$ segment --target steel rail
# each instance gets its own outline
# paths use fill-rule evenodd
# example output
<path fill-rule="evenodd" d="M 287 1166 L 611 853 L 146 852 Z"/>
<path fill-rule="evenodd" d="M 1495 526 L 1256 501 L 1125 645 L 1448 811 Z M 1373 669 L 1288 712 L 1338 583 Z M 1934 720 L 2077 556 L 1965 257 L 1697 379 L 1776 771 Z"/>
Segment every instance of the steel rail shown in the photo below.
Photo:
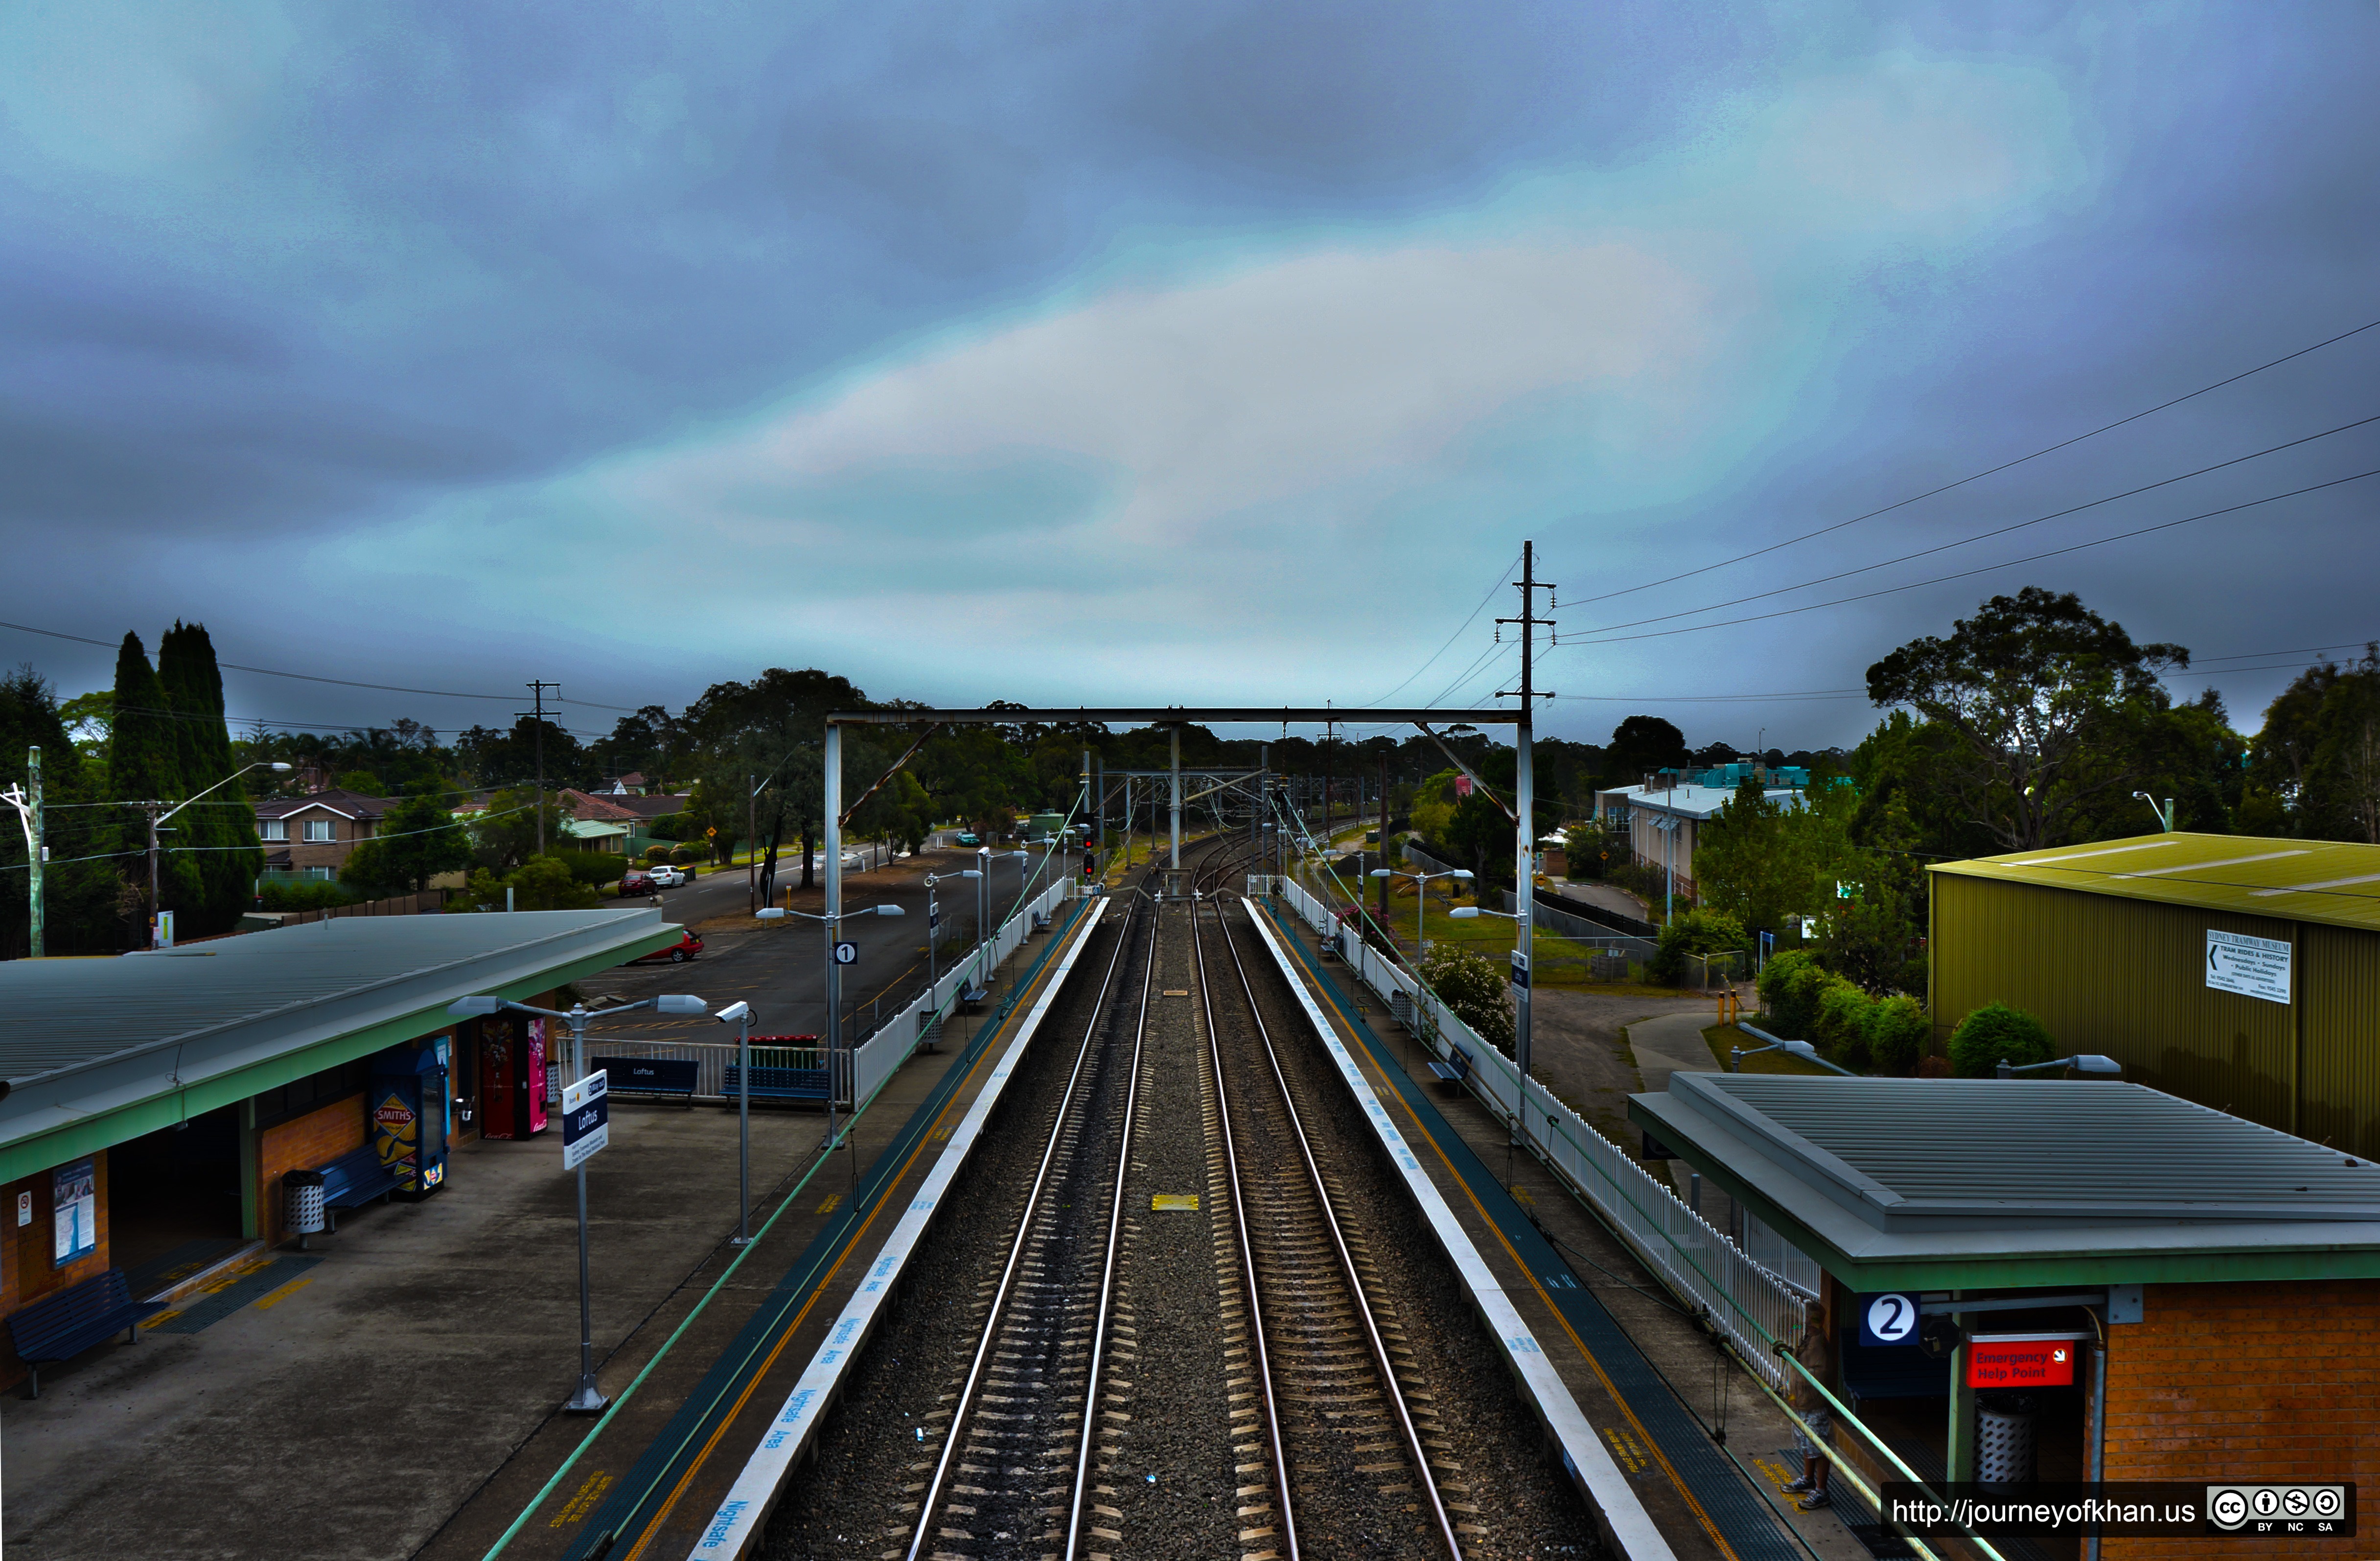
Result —
<path fill-rule="evenodd" d="M 1421 1486 L 1427 1492 L 1440 1540 L 1454 1561 L 1462 1561 L 1463 1550 L 1432 1471 L 1430 1458 L 1412 1418 L 1393 1362 L 1387 1350 L 1359 1271 L 1348 1248 L 1332 1202 L 1253 991 L 1235 941 L 1218 904 L 1224 942 L 1367 1338 L 1389 1400 L 1393 1407 Z"/>
<path fill-rule="evenodd" d="M 1158 940 L 1155 916 L 1152 913 L 1148 959 L 1135 1035 L 1117 1157 L 1110 1226 L 1099 1290 L 1098 1314 L 1092 1335 L 1092 1349 L 1083 1402 L 1076 1470 L 1070 1502 L 1067 1534 L 1062 1561 L 1075 1561 L 1082 1536 L 1097 1408 L 1101 1389 L 1100 1375 L 1106 1354 L 1123 1217 L 1124 1191 L 1130 1167 L 1138 1082 L 1147 1031 Z"/>
<path fill-rule="evenodd" d="M 1035 1215 L 1052 1164 L 1065 1132 L 1068 1115 L 1083 1077 L 1132 929 L 1130 914 L 1106 972 L 1050 1130 L 1050 1138 L 1018 1221 L 1016 1234 L 988 1313 L 982 1336 L 956 1400 L 942 1450 L 919 1503 L 917 1525 L 905 1554 L 909 1561 L 919 1561 L 999 1332 L 1022 1260 L 1030 1242 Z M 1152 973 L 1157 931 L 1153 912 L 1149 916 L 1150 966 Z"/>
<path fill-rule="evenodd" d="M 1223 1144 L 1232 1216 L 1256 1356 L 1257 1372 L 1279 1504 L 1280 1524 L 1288 1561 L 1299 1561 L 1302 1553 L 1297 1534 L 1287 1457 L 1275 1394 L 1261 1296 L 1246 1213 L 1237 1146 L 1231 1124 L 1230 1105 L 1199 929 L 1198 901 L 1192 903 L 1193 943 L 1202 1010 L 1207 1026 Z"/>

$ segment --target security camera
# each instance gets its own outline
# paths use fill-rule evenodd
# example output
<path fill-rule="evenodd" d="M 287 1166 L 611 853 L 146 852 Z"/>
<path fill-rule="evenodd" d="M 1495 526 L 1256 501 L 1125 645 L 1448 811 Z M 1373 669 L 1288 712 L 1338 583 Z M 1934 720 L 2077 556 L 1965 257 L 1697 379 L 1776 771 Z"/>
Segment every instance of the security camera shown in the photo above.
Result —
<path fill-rule="evenodd" d="M 751 1010 L 747 1002 L 739 1000 L 718 1010 L 712 1017 L 723 1024 L 733 1024 L 748 1018 Z"/>

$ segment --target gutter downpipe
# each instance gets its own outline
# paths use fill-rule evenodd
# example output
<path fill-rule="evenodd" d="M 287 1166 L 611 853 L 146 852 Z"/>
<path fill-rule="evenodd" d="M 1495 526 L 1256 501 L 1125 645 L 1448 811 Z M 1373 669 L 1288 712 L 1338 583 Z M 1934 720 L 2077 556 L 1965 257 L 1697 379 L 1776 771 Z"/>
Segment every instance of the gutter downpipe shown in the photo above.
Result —
<path fill-rule="evenodd" d="M 2096 1493 L 2104 1486 L 2107 1407 L 2107 1337 L 2096 1309 L 2089 1312 L 2098 1335 L 2092 1355 L 2092 1405 L 2093 1432 L 2089 1452 L 2088 1482 Z M 2082 1552 L 2083 1561 L 2100 1561 L 2101 1537 L 2095 1523 L 2085 1538 Z"/>

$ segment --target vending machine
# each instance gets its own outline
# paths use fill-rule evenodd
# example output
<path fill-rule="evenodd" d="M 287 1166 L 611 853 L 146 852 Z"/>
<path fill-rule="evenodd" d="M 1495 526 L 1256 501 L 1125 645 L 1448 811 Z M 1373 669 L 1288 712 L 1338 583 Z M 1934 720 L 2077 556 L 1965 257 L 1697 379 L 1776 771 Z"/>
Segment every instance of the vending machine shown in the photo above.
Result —
<path fill-rule="evenodd" d="M 545 1130 L 548 1086 L 543 1026 L 518 1015 L 502 1014 L 480 1020 L 480 1115 L 481 1137 L 493 1140 L 523 1140 Z"/>
<path fill-rule="evenodd" d="M 449 1042 L 443 1035 L 392 1047 L 373 1057 L 368 1097 L 371 1142 L 382 1166 L 396 1171 L 401 1180 L 395 1195 L 413 1199 L 423 1198 L 442 1186 L 445 1177 L 449 1120 Z"/>

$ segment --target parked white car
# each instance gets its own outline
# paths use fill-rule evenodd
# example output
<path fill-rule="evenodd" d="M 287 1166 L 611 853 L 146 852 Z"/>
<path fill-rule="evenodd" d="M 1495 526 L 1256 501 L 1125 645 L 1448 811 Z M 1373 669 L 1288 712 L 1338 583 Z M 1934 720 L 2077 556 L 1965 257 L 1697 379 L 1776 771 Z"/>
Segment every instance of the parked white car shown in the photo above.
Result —
<path fill-rule="evenodd" d="M 647 869 L 647 875 L 655 888 L 677 888 L 688 881 L 689 876 L 684 868 L 671 865 L 657 865 Z"/>

